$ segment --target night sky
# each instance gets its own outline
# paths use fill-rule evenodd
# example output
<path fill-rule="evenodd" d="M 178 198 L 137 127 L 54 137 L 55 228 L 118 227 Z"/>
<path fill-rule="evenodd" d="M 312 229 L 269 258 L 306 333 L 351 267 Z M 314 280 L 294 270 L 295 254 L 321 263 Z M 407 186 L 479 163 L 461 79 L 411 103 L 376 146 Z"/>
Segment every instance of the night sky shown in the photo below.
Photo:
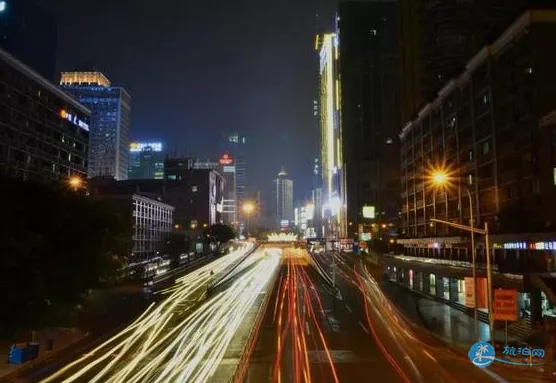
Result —
<path fill-rule="evenodd" d="M 221 153 L 221 142 L 230 132 L 241 131 L 250 138 L 248 157 L 248 177 L 250 192 L 260 190 L 265 195 L 282 164 L 294 180 L 296 198 L 302 198 L 310 191 L 312 160 L 318 153 L 318 126 L 312 111 L 312 100 L 317 98 L 318 61 L 313 47 L 317 23 L 316 14 L 320 15 L 322 25 L 332 25 L 335 0 L 238 0 L 197 1 L 177 0 L 59 0 L 59 21 L 58 70 L 82 69 L 93 66 L 104 73 L 114 84 L 123 86 L 132 96 L 132 140 L 160 140 L 166 143 L 166 147 L 201 157 L 217 158 Z"/>

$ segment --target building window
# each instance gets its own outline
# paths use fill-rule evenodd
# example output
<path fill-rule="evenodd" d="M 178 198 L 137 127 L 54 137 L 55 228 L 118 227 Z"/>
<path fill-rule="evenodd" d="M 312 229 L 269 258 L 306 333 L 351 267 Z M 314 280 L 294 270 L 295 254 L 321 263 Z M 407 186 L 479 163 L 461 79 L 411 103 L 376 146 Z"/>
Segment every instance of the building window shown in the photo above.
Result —
<path fill-rule="evenodd" d="M 386 141 L 387 144 L 392 144 L 393 142 L 392 138 L 387 138 Z"/>
<path fill-rule="evenodd" d="M 527 67 L 526 69 L 525 67 L 524 73 L 528 75 L 532 74 L 533 72 L 533 68 L 531 67 Z"/>
<path fill-rule="evenodd" d="M 168 179 L 171 180 L 176 180 L 176 175 L 168 175 Z"/>
<path fill-rule="evenodd" d="M 468 183 L 469 185 L 473 185 L 473 176 L 474 175 L 470 174 L 468 176 Z"/>
<path fill-rule="evenodd" d="M 556 187 L 556 167 L 554 167 L 553 170 L 553 183 Z"/>
<path fill-rule="evenodd" d="M 485 105 L 489 105 L 491 101 L 490 93 L 491 92 L 487 91 L 483 94 L 483 102 Z"/>
<path fill-rule="evenodd" d="M 473 161 L 473 151 L 471 150 L 469 150 L 469 160 L 472 161 Z"/>
<path fill-rule="evenodd" d="M 485 155 L 489 153 L 490 151 L 490 143 L 487 141 L 483 143 L 482 148 L 482 154 Z"/>
<path fill-rule="evenodd" d="M 533 194 L 540 194 L 540 184 L 538 179 L 534 179 L 533 181 L 533 185 L 532 189 Z"/>
<path fill-rule="evenodd" d="M 191 188 L 191 191 L 194 193 L 198 192 L 198 187 L 197 185 L 193 185 Z"/>

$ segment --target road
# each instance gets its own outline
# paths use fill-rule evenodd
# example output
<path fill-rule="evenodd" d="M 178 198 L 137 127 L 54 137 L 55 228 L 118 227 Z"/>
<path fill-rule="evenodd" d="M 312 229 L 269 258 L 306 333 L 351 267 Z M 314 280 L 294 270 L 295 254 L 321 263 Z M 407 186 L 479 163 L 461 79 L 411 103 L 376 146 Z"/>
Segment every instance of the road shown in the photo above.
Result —
<path fill-rule="evenodd" d="M 324 281 L 317 271 L 310 263 L 309 255 L 303 250 L 286 249 L 278 278 L 256 343 L 244 381 L 251 382 L 365 382 L 371 379 L 382 382 L 402 382 L 399 376 L 389 365 L 381 351 L 369 337 L 370 331 L 354 310 L 342 300 L 339 300 L 334 292 Z"/>
<path fill-rule="evenodd" d="M 240 276 L 229 283 L 228 287 L 205 299 L 206 287 L 216 275 L 242 257 L 245 252 L 235 252 L 221 258 L 178 280 L 175 286 L 162 292 L 167 297 L 158 304 L 152 306 L 125 329 L 103 344 L 77 359 L 42 382 L 101 382 L 105 383 L 122 382 L 206 382 L 217 368 L 227 347 L 247 312 L 267 284 L 269 278 L 279 265 L 279 254 L 269 255 L 262 251 L 257 251 L 242 264 L 237 272 Z"/>
<path fill-rule="evenodd" d="M 346 254 L 337 254 L 333 256 L 336 267 L 336 281 L 345 303 L 349 305 L 352 311 L 365 322 L 366 328 L 370 330 L 368 335 L 369 341 L 379 348 L 392 368 L 404 382 L 426 383 L 431 382 L 451 383 L 462 382 L 468 383 L 491 382 L 525 382 L 530 380 L 514 374 L 510 378 L 498 368 L 479 369 L 473 366 L 467 357 L 456 352 L 434 338 L 424 329 L 407 320 L 395 304 L 389 301 L 369 272 L 361 258 Z M 331 254 L 320 254 L 316 258 L 326 265 L 332 265 Z"/>

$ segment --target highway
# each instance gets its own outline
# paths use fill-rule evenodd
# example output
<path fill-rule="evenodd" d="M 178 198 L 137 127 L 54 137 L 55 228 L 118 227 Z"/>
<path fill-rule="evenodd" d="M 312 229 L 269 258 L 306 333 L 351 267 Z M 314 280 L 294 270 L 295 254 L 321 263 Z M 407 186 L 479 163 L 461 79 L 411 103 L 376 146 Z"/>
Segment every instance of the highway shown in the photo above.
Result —
<path fill-rule="evenodd" d="M 347 254 L 335 254 L 334 258 L 336 269 L 336 281 L 343 298 L 343 304 L 347 305 L 364 323 L 368 330 L 367 339 L 381 351 L 391 369 L 397 373 L 399 379 L 404 382 L 426 383 L 430 382 L 453 383 L 460 382 L 464 383 L 495 382 L 501 383 L 512 382 L 527 382 L 531 380 L 514 372 L 509 373 L 494 366 L 484 369 L 479 369 L 472 365 L 466 355 L 461 355 L 434 338 L 423 328 L 409 321 L 395 305 L 395 303 L 388 300 L 360 257 Z M 323 264 L 332 265 L 331 254 L 321 254 L 316 256 Z"/>
<path fill-rule="evenodd" d="M 402 382 L 398 375 L 389 365 L 380 349 L 373 342 L 365 325 L 349 306 L 339 299 L 312 265 L 306 251 L 298 249 L 284 249 L 281 269 L 256 343 L 244 381 L 253 382 L 313 382 L 317 383 L 336 382 Z"/>
<path fill-rule="evenodd" d="M 75 360 L 42 382 L 97 382 L 108 383 L 163 382 L 207 382 L 218 367 L 224 353 L 246 314 L 262 291 L 268 287 L 268 280 L 279 267 L 280 258 L 279 253 L 273 252 L 256 251 L 242 263 L 235 273 L 239 276 L 230 280 L 227 287 L 206 298 L 206 288 L 213 278 L 243 256 L 248 249 L 243 248 L 218 259 L 190 274 L 178 279 L 174 286 L 161 292 L 167 297 L 158 304 L 153 305 L 125 329 L 98 347 Z"/>

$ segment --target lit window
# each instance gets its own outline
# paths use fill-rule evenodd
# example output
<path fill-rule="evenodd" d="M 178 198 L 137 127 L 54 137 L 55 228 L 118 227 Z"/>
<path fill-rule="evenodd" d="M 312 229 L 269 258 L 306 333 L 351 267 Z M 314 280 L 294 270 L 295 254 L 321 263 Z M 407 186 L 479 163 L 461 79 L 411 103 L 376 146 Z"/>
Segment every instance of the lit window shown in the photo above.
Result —
<path fill-rule="evenodd" d="M 489 153 L 490 151 L 490 145 L 488 141 L 486 142 L 484 142 L 482 146 L 482 154 L 485 155 Z"/>
<path fill-rule="evenodd" d="M 527 67 L 524 72 L 526 73 L 524 74 L 532 74 L 533 72 L 533 68 L 531 67 Z"/>
<path fill-rule="evenodd" d="M 490 91 L 489 93 L 488 91 L 483 94 L 483 101 L 485 105 L 491 104 L 490 103 Z"/>
<path fill-rule="evenodd" d="M 194 185 L 191 187 L 192 192 L 196 193 L 198 190 L 198 186 Z"/>
<path fill-rule="evenodd" d="M 554 168 L 553 169 L 553 182 L 555 186 L 556 184 L 556 167 Z"/>
<path fill-rule="evenodd" d="M 473 185 L 473 176 L 474 175 L 470 174 L 468 176 L 468 183 L 469 185 Z"/>
<path fill-rule="evenodd" d="M 469 152 L 469 160 L 472 161 L 473 159 L 473 152 L 471 149 Z"/>
<path fill-rule="evenodd" d="M 168 179 L 171 180 L 176 180 L 176 175 L 168 175 Z"/>
<path fill-rule="evenodd" d="M 387 144 L 392 144 L 393 142 L 392 138 L 387 138 L 386 141 Z"/>

